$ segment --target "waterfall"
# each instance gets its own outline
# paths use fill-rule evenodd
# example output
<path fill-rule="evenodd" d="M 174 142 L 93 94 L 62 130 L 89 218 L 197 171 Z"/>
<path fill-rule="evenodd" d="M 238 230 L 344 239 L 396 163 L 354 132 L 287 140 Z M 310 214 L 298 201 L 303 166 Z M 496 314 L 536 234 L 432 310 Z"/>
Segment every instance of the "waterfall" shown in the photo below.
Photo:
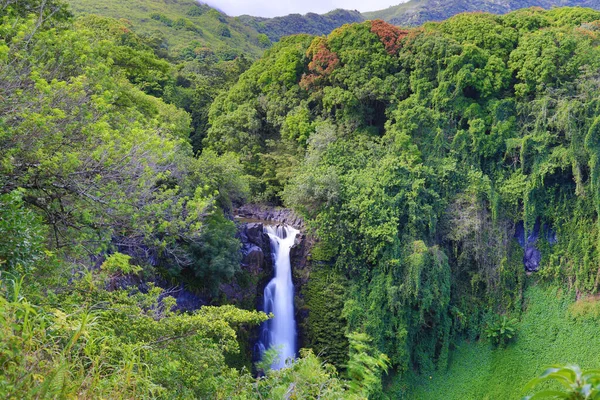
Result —
<path fill-rule="evenodd" d="M 291 226 L 268 226 L 264 228 L 270 239 L 273 253 L 275 274 L 273 278 L 264 289 L 264 306 L 263 311 L 267 314 L 271 313 L 275 316 L 263 324 L 260 337 L 259 347 L 262 355 L 265 349 L 272 348 L 278 350 L 278 357 L 272 364 L 272 369 L 280 369 L 285 366 L 286 360 L 295 358 L 296 352 L 296 323 L 294 317 L 294 288 L 292 280 L 290 257 L 290 250 L 294 243 L 298 231 Z"/>

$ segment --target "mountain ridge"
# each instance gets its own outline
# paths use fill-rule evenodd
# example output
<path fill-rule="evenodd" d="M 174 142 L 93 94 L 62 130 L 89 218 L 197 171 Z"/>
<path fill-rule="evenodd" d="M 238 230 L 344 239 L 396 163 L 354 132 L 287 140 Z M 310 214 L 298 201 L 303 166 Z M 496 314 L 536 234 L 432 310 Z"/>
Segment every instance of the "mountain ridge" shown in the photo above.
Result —
<path fill-rule="evenodd" d="M 236 18 L 248 25 L 254 27 L 259 33 L 266 34 L 271 41 L 278 41 L 281 37 L 293 34 L 305 33 L 319 36 L 328 33 L 337 28 L 347 23 L 363 22 L 365 18 L 361 13 L 356 10 L 336 9 L 324 14 L 311 13 L 301 14 L 291 14 L 284 16 L 269 18 L 246 15 L 242 15 Z"/>
<path fill-rule="evenodd" d="M 324 14 L 308 13 L 303 15 L 297 14 L 269 18 L 246 15 L 231 17 L 211 5 L 193 0 L 130 0 L 125 4 L 112 0 L 66 0 L 76 15 L 95 14 L 125 20 L 137 33 L 150 38 L 166 53 L 176 57 L 193 57 L 195 53 L 207 51 L 224 60 L 230 60 L 244 54 L 256 59 L 266 49 L 283 37 L 296 34 L 326 35 L 345 24 L 380 19 L 395 25 L 407 27 L 421 25 L 426 22 L 441 21 L 463 12 L 486 12 L 494 14 L 504 14 L 521 8 L 536 7 L 546 8 L 568 6 L 587 7 L 600 10 L 600 0 L 447 0 L 412 0 L 381 10 L 362 13 L 355 10 L 336 9 Z"/>
<path fill-rule="evenodd" d="M 600 0 L 475 0 L 471 1 L 457 0 L 411 0 L 409 1 L 383 10 L 361 13 L 367 19 L 381 19 L 392 24 L 402 26 L 417 26 L 429 21 L 441 21 L 463 12 L 488 12 L 494 14 L 503 14 L 523 8 L 536 7 L 547 9 L 554 7 L 587 7 L 600 10 Z"/>

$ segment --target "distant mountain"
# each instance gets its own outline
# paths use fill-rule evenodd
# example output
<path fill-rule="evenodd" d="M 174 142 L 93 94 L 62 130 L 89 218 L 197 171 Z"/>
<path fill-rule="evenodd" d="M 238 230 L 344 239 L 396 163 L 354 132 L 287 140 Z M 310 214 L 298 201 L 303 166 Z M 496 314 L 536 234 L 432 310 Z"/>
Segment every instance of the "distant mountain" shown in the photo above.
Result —
<path fill-rule="evenodd" d="M 295 14 L 272 18 L 255 17 L 247 15 L 232 17 L 206 4 L 191 0 L 66 0 L 76 14 L 96 14 L 129 21 L 133 29 L 138 33 L 160 43 L 166 54 L 177 57 L 189 55 L 206 50 L 215 54 L 222 60 L 232 59 L 243 53 L 254 59 L 261 55 L 263 51 L 284 36 L 302 33 L 317 35 L 327 35 L 333 30 L 345 24 L 359 22 L 369 19 L 381 19 L 399 26 L 416 26 L 428 21 L 444 20 L 458 13 L 480 11 L 501 14 L 521 8 L 536 6 L 547 8 L 555 6 L 581 6 L 600 9 L 600 0 L 413 0 L 383 10 L 363 13 L 356 11 L 338 9 L 325 14 L 309 13 L 305 15 Z"/>
<path fill-rule="evenodd" d="M 246 15 L 238 17 L 239 20 L 254 28 L 260 33 L 266 34 L 271 41 L 278 41 L 281 37 L 301 33 L 305 33 L 319 36 L 328 34 L 333 30 L 345 24 L 349 23 L 362 22 L 366 18 L 359 12 L 340 9 L 337 9 L 326 14 L 309 13 L 305 15 L 293 14 L 281 17 L 269 18 L 255 17 Z"/>
<path fill-rule="evenodd" d="M 479 11 L 497 14 L 503 14 L 518 9 L 536 6 L 548 9 L 552 7 L 573 6 L 589 7 L 600 10 L 600 0 L 478 0 L 411 0 L 411 1 L 387 8 L 383 10 L 363 13 L 364 19 L 382 19 L 393 24 L 403 26 L 417 26 L 429 21 L 441 21 L 459 13 Z"/>
<path fill-rule="evenodd" d="M 348 23 L 361 22 L 365 19 L 359 12 L 339 9 L 322 15 L 311 13 L 305 15 L 295 14 L 273 18 L 265 18 L 249 16 L 231 17 L 209 5 L 193 0 L 65 0 L 76 15 L 95 14 L 129 21 L 136 33 L 161 41 L 164 48 L 171 56 L 177 56 L 205 47 L 215 52 L 222 59 L 229 59 L 243 53 L 257 58 L 274 41 L 279 41 L 281 37 L 301 33 L 317 35 L 326 35 L 336 28 Z"/>

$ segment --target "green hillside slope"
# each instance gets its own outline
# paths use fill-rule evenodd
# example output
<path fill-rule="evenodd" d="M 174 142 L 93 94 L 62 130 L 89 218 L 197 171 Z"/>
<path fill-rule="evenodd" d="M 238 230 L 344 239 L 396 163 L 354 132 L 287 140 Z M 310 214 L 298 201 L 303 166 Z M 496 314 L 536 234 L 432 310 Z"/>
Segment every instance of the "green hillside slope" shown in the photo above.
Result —
<path fill-rule="evenodd" d="M 599 259 L 600 165 L 600 120 L 598 108 L 600 51 L 600 12 L 588 8 L 574 7 L 549 10 L 525 9 L 503 15 L 464 13 L 442 22 L 406 31 L 380 20 L 348 25 L 324 37 L 293 37 L 282 40 L 241 76 L 229 93 L 220 95 L 211 106 L 205 146 L 220 154 L 237 153 L 246 172 L 254 176 L 251 191 L 255 199 L 282 204 L 299 212 L 318 240 L 310 259 L 329 275 L 340 275 L 331 286 L 344 282 L 343 296 L 326 293 L 328 308 L 309 296 L 306 304 L 311 320 L 332 322 L 308 325 L 309 348 L 344 367 L 340 356 L 349 345 L 338 340 L 340 331 L 367 333 L 377 351 L 387 354 L 399 383 L 416 374 L 426 381 L 431 376 L 437 386 L 408 383 L 407 399 L 517 399 L 526 382 L 551 363 L 577 363 L 586 368 L 597 366 L 597 343 L 593 323 L 572 324 L 563 310 L 571 304 L 547 302 L 529 289 L 546 281 L 558 287 L 570 298 L 597 294 L 600 287 Z M 514 352 L 493 351 L 487 332 L 505 334 L 504 317 L 515 326 L 516 336 L 507 347 Z M 467 339 L 479 348 L 455 352 Z M 327 284 L 312 276 L 310 292 Z M 383 386 L 397 397 L 403 388 L 390 388 Z M 480 375 L 462 384 L 468 373 Z M 373 398 L 377 398 L 380 388 L 372 387 Z"/>
<path fill-rule="evenodd" d="M 596 300 L 582 300 L 574 302 L 573 296 L 566 295 L 555 288 L 544 288 L 537 286 L 529 289 L 525 295 L 527 309 L 519 325 L 517 339 L 505 348 L 495 349 L 484 341 L 459 343 L 450 360 L 448 370 L 435 372 L 430 375 L 417 377 L 395 385 L 391 391 L 393 398 L 417 400 L 442 399 L 484 400 L 489 399 L 519 399 L 524 395 L 523 390 L 528 381 L 541 373 L 550 365 L 558 363 L 576 363 L 584 368 L 593 368 L 600 364 L 600 354 L 597 350 L 600 341 L 597 335 L 600 305 Z"/>
<path fill-rule="evenodd" d="M 600 1 L 596 0 L 476 0 L 469 1 L 460 0 L 413 0 L 382 10 L 363 13 L 365 19 L 382 19 L 393 24 L 401 26 L 417 26 L 429 21 L 441 21 L 463 12 L 473 12 L 478 11 L 496 14 L 504 14 L 521 8 L 534 7 L 541 7 L 547 9 L 560 6 L 579 6 L 600 9 Z"/>
<path fill-rule="evenodd" d="M 206 5 L 200 4 L 193 0 L 131 0 L 124 2 L 112 0 L 67 0 L 72 10 L 76 15 L 89 14 L 95 14 L 130 21 L 135 31 L 160 42 L 162 47 L 171 54 L 177 55 L 203 47 L 208 47 L 214 50 L 221 58 L 230 59 L 241 53 L 257 56 L 261 54 L 264 48 L 270 45 L 269 41 L 255 30 L 235 18 L 230 17 Z"/>
<path fill-rule="evenodd" d="M 280 37 L 301 33 L 305 33 L 319 36 L 330 33 L 333 30 L 345 24 L 349 23 L 362 22 L 366 18 L 357 11 L 352 11 L 340 9 L 336 9 L 326 14 L 321 15 L 313 13 L 309 13 L 305 15 L 293 14 L 281 17 L 269 18 L 254 17 L 245 15 L 240 17 L 240 20 L 253 27 L 259 32 L 265 34 L 273 41 L 279 41 Z"/>

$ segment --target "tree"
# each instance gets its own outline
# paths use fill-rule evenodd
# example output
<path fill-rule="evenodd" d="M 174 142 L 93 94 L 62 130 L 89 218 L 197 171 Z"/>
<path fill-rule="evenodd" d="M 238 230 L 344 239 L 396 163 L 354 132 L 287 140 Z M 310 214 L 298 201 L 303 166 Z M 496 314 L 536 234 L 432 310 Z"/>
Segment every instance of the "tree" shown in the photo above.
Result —
<path fill-rule="evenodd" d="M 16 272 L 18 274 L 30 272 L 33 268 L 36 262 L 42 258 L 45 241 L 46 233 L 41 220 L 35 213 L 25 207 L 22 197 L 22 193 L 18 191 L 14 191 L 0 196 L 0 270 L 6 270 L 12 273 Z"/>
<path fill-rule="evenodd" d="M 350 343 L 350 354 L 347 366 L 347 373 L 350 380 L 350 386 L 351 392 L 361 397 L 367 398 L 374 393 L 381 392 L 381 374 L 387 372 L 389 365 L 389 359 L 385 354 L 379 353 L 370 345 L 371 339 L 368 335 L 361 333 L 353 333 L 348 335 L 348 339 Z"/>

